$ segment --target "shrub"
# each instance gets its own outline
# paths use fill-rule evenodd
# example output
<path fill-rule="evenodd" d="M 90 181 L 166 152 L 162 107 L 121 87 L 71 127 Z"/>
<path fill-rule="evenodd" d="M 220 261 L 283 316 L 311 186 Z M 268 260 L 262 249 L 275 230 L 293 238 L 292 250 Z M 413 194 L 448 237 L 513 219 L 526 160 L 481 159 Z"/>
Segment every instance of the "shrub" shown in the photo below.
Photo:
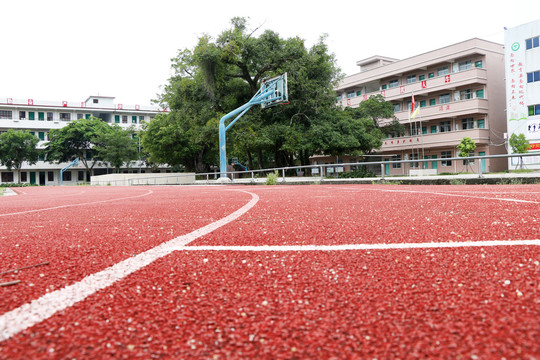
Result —
<path fill-rule="evenodd" d="M 266 185 L 277 185 L 278 176 L 278 172 L 276 171 L 273 173 L 268 174 L 265 184 Z"/>

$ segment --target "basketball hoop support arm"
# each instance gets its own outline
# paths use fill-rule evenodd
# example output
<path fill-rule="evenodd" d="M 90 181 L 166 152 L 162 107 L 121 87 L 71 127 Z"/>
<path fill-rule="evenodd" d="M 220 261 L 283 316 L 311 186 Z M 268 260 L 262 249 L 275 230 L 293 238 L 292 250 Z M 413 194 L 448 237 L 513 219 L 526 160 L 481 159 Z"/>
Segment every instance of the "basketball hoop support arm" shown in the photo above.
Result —
<path fill-rule="evenodd" d="M 79 158 L 75 158 L 75 160 L 65 167 L 61 169 L 60 174 L 60 185 L 64 184 L 63 183 L 63 173 L 69 168 L 73 166 L 78 165 L 79 161 Z"/>
<path fill-rule="evenodd" d="M 249 102 L 236 109 L 225 115 L 220 119 L 219 128 L 219 139 L 220 161 L 220 178 L 226 178 L 227 167 L 226 144 L 226 131 L 242 116 L 254 105 L 258 105 L 268 100 L 267 98 L 274 94 L 274 90 L 268 89 L 262 94 L 262 87 L 253 97 Z M 237 114 L 239 114 L 231 123 L 226 126 L 225 123 L 226 121 Z"/>

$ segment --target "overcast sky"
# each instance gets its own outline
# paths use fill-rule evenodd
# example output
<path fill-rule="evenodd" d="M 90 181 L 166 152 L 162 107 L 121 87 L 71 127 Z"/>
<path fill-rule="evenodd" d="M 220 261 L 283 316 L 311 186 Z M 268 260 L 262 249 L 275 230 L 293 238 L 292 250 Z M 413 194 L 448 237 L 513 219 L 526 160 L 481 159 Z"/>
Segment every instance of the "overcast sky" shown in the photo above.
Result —
<path fill-rule="evenodd" d="M 250 17 L 250 28 L 272 29 L 285 38 L 299 36 L 310 46 L 323 34 L 328 34 L 327 45 L 336 56 L 340 69 L 348 75 L 358 72 L 356 61 L 375 55 L 380 55 L 402 59 L 475 37 L 504 44 L 504 27 L 513 27 L 540 18 L 540 0 L 397 1 L 391 0 L 370 2 L 355 0 L 343 1 L 295 0 L 271 2 L 267 1 L 203 0 L 197 1 L 147 0 L 96 0 L 90 1 L 68 0 L 12 1 L 1 1 L 0 101 L 8 97 L 26 99 L 81 102 L 91 95 L 115 96 L 115 103 L 149 105 L 169 77 L 171 61 L 179 49 L 193 48 L 199 36 L 205 33 L 215 37 L 230 25 L 230 19 L 235 16 Z"/>

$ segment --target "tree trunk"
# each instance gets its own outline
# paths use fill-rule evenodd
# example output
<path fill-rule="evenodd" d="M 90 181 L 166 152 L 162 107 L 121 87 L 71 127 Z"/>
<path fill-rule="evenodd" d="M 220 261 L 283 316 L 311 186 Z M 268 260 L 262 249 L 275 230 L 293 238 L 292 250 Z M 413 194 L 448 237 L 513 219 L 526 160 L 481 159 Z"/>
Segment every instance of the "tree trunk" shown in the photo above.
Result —
<path fill-rule="evenodd" d="M 252 170 L 253 168 L 253 161 L 251 152 L 246 148 L 248 147 L 245 147 L 245 149 L 248 159 L 248 169 Z"/>
<path fill-rule="evenodd" d="M 258 163 L 259 169 L 263 169 L 264 168 L 263 163 L 262 149 L 260 148 L 259 147 L 257 151 Z"/>

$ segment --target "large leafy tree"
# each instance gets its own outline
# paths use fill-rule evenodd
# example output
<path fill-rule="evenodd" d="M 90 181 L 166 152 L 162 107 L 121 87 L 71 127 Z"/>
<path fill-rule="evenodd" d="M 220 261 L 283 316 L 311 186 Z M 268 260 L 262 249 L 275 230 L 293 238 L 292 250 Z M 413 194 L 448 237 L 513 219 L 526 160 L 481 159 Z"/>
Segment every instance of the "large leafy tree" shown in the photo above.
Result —
<path fill-rule="evenodd" d="M 356 151 L 369 152 L 374 147 L 381 146 L 369 136 L 382 137 L 375 120 L 387 115 L 392 118 L 393 110 L 390 103 L 390 113 L 385 113 L 387 105 L 374 100 L 373 106 L 378 105 L 384 109 L 366 110 L 362 112 L 348 112 L 336 107 L 334 88 L 341 75 L 333 54 L 329 53 L 324 36 L 310 48 L 306 47 L 303 40 L 297 37 L 283 39 L 275 32 L 268 30 L 256 37 L 257 29 L 250 31 L 245 18 L 234 18 L 230 29 L 224 31 L 215 39 L 205 35 L 200 38 L 197 46 L 192 50 L 187 49 L 181 50 L 173 61 L 174 76 L 169 80 L 158 100 L 163 106 L 172 109 L 170 113 L 154 119 L 147 125 L 142 137 L 144 147 L 151 159 L 172 165 L 181 164 L 197 171 L 204 171 L 218 163 L 218 123 L 222 116 L 247 102 L 257 91 L 265 79 L 287 72 L 288 78 L 289 104 L 264 110 L 254 107 L 241 118 L 227 133 L 227 147 L 229 156 L 237 157 L 250 168 L 259 167 L 295 165 L 297 161 L 308 165 L 310 156 L 317 152 L 349 152 Z M 325 134 L 322 138 L 315 135 L 321 133 Z"/>
<path fill-rule="evenodd" d="M 47 155 L 47 160 L 51 162 L 70 162 L 77 158 L 82 162 L 88 172 L 92 174 L 94 166 L 100 159 L 95 154 L 94 148 L 100 145 L 100 139 L 102 135 L 113 131 L 110 125 L 98 118 L 92 117 L 89 119 L 79 119 L 71 122 L 66 126 L 59 129 L 54 129 L 49 132 L 49 142 L 46 149 Z"/>
<path fill-rule="evenodd" d="M 39 141 L 36 137 L 27 131 L 10 129 L 6 132 L 0 134 L 0 163 L 5 166 L 10 170 L 16 170 L 18 175 L 18 183 L 20 183 L 21 168 L 24 161 L 30 164 L 35 164 L 39 157 L 39 150 L 36 148 Z"/>
<path fill-rule="evenodd" d="M 138 155 L 138 145 L 132 137 L 134 133 L 134 129 L 123 130 L 118 124 L 111 127 L 111 131 L 107 131 L 97 135 L 96 142 L 97 145 L 92 149 L 98 158 L 110 163 L 113 166 L 118 174 L 121 167 L 125 164 L 137 159 Z"/>
<path fill-rule="evenodd" d="M 526 138 L 524 134 L 522 133 L 518 135 L 514 133 L 510 136 L 509 140 L 509 144 L 512 149 L 513 154 L 514 153 L 521 154 L 528 153 L 531 147 L 529 142 Z M 519 164 L 520 168 L 523 168 L 523 158 L 521 155 L 520 158 Z"/>
<path fill-rule="evenodd" d="M 464 137 L 461 141 L 457 146 L 457 148 L 460 152 L 457 156 L 464 157 L 469 157 L 472 152 L 473 154 L 476 147 L 476 143 L 469 137 Z M 470 160 L 467 160 L 467 168 L 469 168 L 470 162 Z"/>

